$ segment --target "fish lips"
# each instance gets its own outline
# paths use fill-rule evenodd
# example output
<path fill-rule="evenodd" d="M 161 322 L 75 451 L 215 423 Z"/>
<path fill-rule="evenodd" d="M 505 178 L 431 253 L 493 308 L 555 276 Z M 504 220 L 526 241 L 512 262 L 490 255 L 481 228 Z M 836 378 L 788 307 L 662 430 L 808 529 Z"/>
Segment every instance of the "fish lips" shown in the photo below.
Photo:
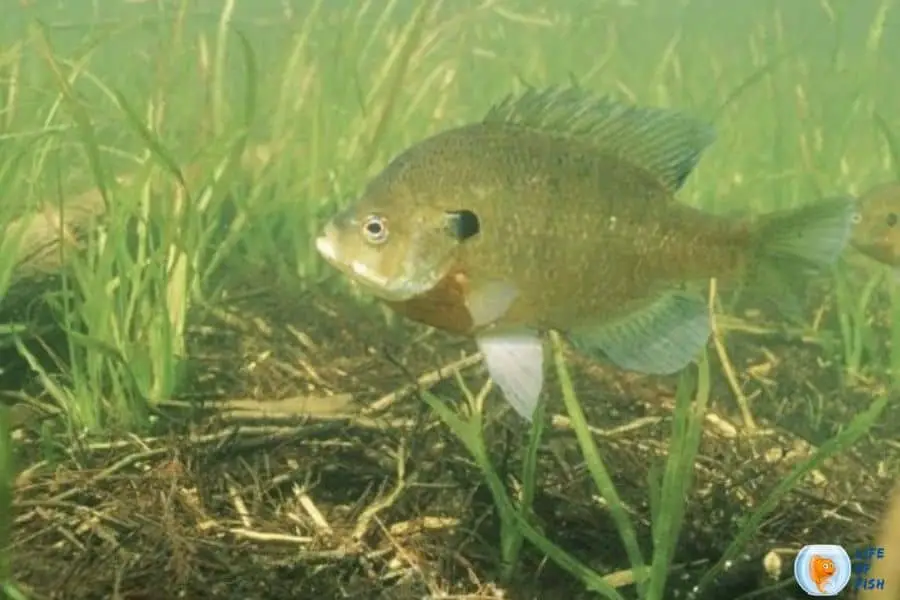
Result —
<path fill-rule="evenodd" d="M 411 295 L 405 290 L 405 286 L 392 285 L 389 279 L 375 272 L 367 265 L 361 261 L 347 260 L 342 256 L 336 243 L 337 235 L 333 225 L 329 224 L 323 233 L 315 241 L 316 250 L 328 263 L 347 276 L 355 283 L 359 284 L 378 297 L 390 301 L 401 301 L 408 300 Z"/>
<path fill-rule="evenodd" d="M 896 266 L 900 265 L 900 252 L 892 244 L 879 242 L 869 243 L 854 242 L 852 245 L 860 252 L 877 261 L 887 265 Z"/>
<path fill-rule="evenodd" d="M 326 233 L 318 237 L 315 242 L 316 249 L 321 256 L 330 264 L 337 269 L 355 280 L 360 280 L 376 287 L 381 287 L 386 283 L 385 278 L 379 276 L 375 274 L 365 265 L 358 261 L 345 261 L 334 242 L 334 236 L 330 235 Z"/>

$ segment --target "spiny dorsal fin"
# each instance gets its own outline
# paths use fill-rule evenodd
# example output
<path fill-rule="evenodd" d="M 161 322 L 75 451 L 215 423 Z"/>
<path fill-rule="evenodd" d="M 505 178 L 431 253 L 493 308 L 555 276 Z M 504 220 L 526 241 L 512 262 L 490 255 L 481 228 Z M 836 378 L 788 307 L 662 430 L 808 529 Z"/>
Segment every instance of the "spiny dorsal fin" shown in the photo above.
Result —
<path fill-rule="evenodd" d="M 509 96 L 491 108 L 482 122 L 489 123 L 509 123 L 589 140 L 599 150 L 621 157 L 653 174 L 672 191 L 679 189 L 698 162 L 702 153 L 715 139 L 715 132 L 712 126 L 678 111 L 659 108 L 626 105 L 607 96 L 598 97 L 578 88 L 551 87 L 543 89 L 530 89 L 522 94 Z"/>

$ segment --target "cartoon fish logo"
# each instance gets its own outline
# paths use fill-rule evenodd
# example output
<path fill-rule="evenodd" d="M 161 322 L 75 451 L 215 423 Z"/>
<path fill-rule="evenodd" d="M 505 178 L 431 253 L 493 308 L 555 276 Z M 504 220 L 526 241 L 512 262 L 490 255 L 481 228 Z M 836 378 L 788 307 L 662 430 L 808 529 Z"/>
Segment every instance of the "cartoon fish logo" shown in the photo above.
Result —
<path fill-rule="evenodd" d="M 810 577 L 816 587 L 820 593 L 827 593 L 825 587 L 834 575 L 836 571 L 836 567 L 834 561 L 830 558 L 824 557 L 820 555 L 813 555 L 809 561 L 809 571 Z"/>

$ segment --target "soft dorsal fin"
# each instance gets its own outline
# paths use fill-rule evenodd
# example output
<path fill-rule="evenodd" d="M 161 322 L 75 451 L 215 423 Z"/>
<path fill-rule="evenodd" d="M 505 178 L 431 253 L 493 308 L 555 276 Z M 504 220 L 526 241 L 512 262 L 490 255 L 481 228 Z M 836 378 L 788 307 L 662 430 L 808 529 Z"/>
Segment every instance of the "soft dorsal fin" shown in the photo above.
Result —
<path fill-rule="evenodd" d="M 579 88 L 550 87 L 543 89 L 531 89 L 519 95 L 511 95 L 491 108 L 482 122 L 489 123 L 509 123 L 575 137 L 588 141 L 599 150 L 621 157 L 653 174 L 672 192 L 679 189 L 698 162 L 702 153 L 715 139 L 715 131 L 711 125 L 675 110 L 627 105 L 608 97 L 596 97 Z"/>

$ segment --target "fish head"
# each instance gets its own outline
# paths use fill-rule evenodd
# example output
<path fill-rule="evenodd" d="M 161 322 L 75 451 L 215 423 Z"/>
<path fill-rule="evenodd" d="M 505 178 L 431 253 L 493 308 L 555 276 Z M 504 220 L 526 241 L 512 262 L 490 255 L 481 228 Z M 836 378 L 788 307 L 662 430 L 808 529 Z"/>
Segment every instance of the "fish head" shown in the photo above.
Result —
<path fill-rule="evenodd" d="M 830 559 L 825 559 L 822 563 L 821 567 L 824 574 L 828 575 L 832 575 L 835 573 L 836 569 L 834 562 Z"/>
<path fill-rule="evenodd" d="M 859 198 L 857 211 L 854 220 L 851 243 L 858 251 L 881 263 L 893 266 L 900 266 L 900 183 L 886 183 L 872 189 Z"/>
<path fill-rule="evenodd" d="M 478 219 L 471 211 L 446 209 L 446 203 L 418 194 L 409 186 L 385 185 L 376 181 L 358 201 L 335 216 L 326 224 L 316 242 L 316 249 L 326 261 L 374 295 L 386 301 L 403 302 L 429 292 L 456 268 L 459 248 L 464 241 L 478 233 Z"/>
<path fill-rule="evenodd" d="M 819 577 L 829 576 L 834 574 L 836 570 L 833 560 L 820 556 L 813 556 L 811 562 L 811 566 L 814 573 Z"/>

